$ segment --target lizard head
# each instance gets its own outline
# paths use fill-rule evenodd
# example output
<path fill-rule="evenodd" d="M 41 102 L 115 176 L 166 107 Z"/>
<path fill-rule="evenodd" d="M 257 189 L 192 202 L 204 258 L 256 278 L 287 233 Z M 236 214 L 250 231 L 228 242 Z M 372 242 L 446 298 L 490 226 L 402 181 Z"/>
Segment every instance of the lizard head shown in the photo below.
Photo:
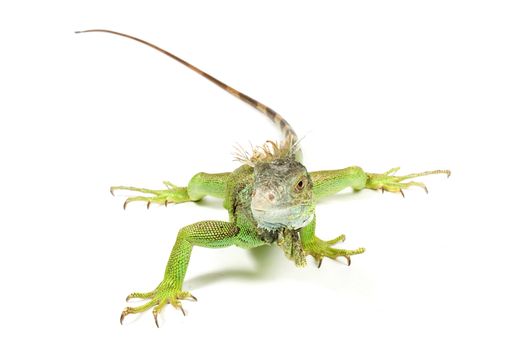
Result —
<path fill-rule="evenodd" d="M 314 215 L 314 202 L 312 193 L 313 183 L 305 167 L 291 156 L 273 160 L 269 162 L 262 162 L 254 165 L 254 184 L 252 192 L 251 209 L 254 218 L 260 227 L 270 230 L 282 228 L 297 229 L 306 226 L 312 219 Z"/>

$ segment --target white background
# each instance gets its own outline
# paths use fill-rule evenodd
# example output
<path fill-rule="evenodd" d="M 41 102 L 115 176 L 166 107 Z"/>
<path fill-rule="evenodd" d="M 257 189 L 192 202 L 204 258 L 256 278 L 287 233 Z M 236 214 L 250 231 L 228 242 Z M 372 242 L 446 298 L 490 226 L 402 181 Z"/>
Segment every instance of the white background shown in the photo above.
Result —
<path fill-rule="evenodd" d="M 0 142 L 2 198 L 0 202 L 1 348 L 105 348 L 146 349 L 224 347 L 266 349 L 270 347 L 362 349 L 525 348 L 525 161 L 526 13 L 520 1 L 360 1 L 291 2 L 195 1 L 192 5 L 174 1 L 4 1 L 0 7 Z M 257 144 L 279 136 L 270 123 L 256 112 L 167 57 L 130 40 L 106 34 L 73 35 L 75 29 L 106 28 L 137 35 L 163 47 L 281 112 L 302 136 L 306 167 L 312 170 L 338 168 L 356 164 L 373 173 L 401 165 L 403 172 L 449 168 L 453 175 L 426 178 L 429 196 L 419 189 L 406 190 L 406 197 L 369 191 L 342 194 L 318 206 L 318 235 L 327 239 L 345 232 L 347 248 L 366 247 L 367 253 L 353 258 L 352 266 L 326 260 L 319 271 L 313 264 L 298 270 L 274 247 L 248 252 L 234 247 L 220 250 L 194 249 L 185 285 L 200 301 L 186 304 L 187 317 L 167 305 L 158 330 L 149 311 L 139 318 L 128 317 L 123 327 L 117 321 L 130 291 L 149 291 L 157 285 L 179 228 L 201 219 L 228 219 L 219 202 L 213 200 L 160 208 L 134 204 L 122 211 L 123 196 L 112 198 L 109 185 L 131 185 L 160 188 L 164 179 L 183 185 L 196 172 L 234 170 L 231 153 L 236 142 Z"/>

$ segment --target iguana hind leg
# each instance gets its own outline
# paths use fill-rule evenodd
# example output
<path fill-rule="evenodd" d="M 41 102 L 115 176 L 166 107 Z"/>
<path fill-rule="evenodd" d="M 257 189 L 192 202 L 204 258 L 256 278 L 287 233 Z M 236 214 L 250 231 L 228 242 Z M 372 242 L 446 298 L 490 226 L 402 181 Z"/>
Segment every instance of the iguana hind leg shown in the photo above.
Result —
<path fill-rule="evenodd" d="M 125 210 L 129 202 L 146 202 L 147 208 L 153 203 L 162 205 L 175 204 L 192 201 L 198 201 L 207 195 L 219 198 L 224 198 L 226 186 L 226 182 L 230 173 L 219 173 L 215 174 L 199 173 L 192 177 L 187 187 L 180 187 L 175 185 L 168 181 L 163 182 L 167 189 L 155 190 L 130 186 L 114 186 L 109 189 L 112 194 L 118 190 L 123 190 L 141 193 L 142 195 L 128 197 L 125 201 L 123 206 Z"/>
<path fill-rule="evenodd" d="M 220 248 L 229 246 L 235 244 L 240 230 L 233 223 L 220 221 L 203 221 L 185 227 L 180 230 L 166 266 L 164 277 L 162 281 L 153 291 L 146 293 L 131 293 L 126 299 L 126 301 L 136 298 L 144 299 L 148 301 L 142 305 L 135 307 L 126 307 L 123 311 L 120 318 L 121 325 L 126 315 L 141 313 L 153 308 L 153 314 L 156 325 L 159 326 L 157 316 L 166 304 L 170 304 L 177 309 L 180 309 L 184 315 L 186 315 L 181 302 L 183 300 L 189 300 L 198 301 L 195 297 L 187 291 L 182 290 L 184 278 L 186 273 L 193 246 L 198 246 L 210 248 Z"/>

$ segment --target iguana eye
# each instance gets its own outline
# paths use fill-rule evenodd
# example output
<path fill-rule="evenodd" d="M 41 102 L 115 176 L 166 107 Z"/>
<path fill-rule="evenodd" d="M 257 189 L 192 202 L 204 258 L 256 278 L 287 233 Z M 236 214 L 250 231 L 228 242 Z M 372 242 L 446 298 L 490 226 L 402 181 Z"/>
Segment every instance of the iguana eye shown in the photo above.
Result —
<path fill-rule="evenodd" d="M 296 190 L 299 191 L 303 190 L 305 186 L 305 182 L 304 179 L 300 179 L 297 183 L 295 187 Z"/>

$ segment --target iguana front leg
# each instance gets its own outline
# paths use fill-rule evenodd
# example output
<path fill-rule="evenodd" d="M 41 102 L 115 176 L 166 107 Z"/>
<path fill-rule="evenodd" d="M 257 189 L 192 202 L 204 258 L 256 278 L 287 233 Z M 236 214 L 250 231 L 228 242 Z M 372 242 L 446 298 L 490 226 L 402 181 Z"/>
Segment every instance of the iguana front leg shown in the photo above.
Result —
<path fill-rule="evenodd" d="M 331 240 L 325 241 L 322 240 L 315 235 L 315 217 L 308 225 L 301 229 L 300 236 L 305 253 L 311 255 L 316 261 L 319 269 L 324 257 L 335 259 L 339 257 L 344 257 L 346 260 L 348 265 L 350 265 L 350 256 L 365 252 L 365 248 L 359 248 L 354 250 L 338 249 L 332 246 L 345 240 L 345 235 L 341 235 Z"/>
<path fill-rule="evenodd" d="M 343 169 L 313 172 L 309 174 L 314 182 L 313 193 L 316 200 L 335 194 L 348 187 L 356 191 L 367 189 L 379 190 L 391 192 L 398 192 L 404 195 L 403 190 L 413 186 L 422 187 L 427 193 L 427 188 L 423 182 L 405 181 L 413 178 L 435 174 L 445 174 L 449 177 L 451 173 L 449 170 L 437 170 L 411 174 L 403 176 L 396 176 L 394 175 L 400 168 L 394 168 L 384 173 L 366 173 L 359 167 L 353 166 Z"/>
<path fill-rule="evenodd" d="M 152 308 L 155 322 L 159 328 L 157 317 L 163 307 L 167 304 L 171 304 L 173 307 L 178 308 L 185 314 L 181 304 L 181 300 L 198 300 L 188 292 L 182 290 L 183 282 L 187 269 L 192 249 L 194 245 L 211 248 L 220 248 L 229 246 L 235 243 L 239 230 L 233 223 L 218 221 L 203 221 L 185 227 L 180 230 L 175 244 L 171 252 L 166 268 L 163 281 L 153 291 L 146 293 L 131 293 L 126 299 L 126 301 L 134 298 L 149 299 L 149 301 L 142 305 L 137 307 L 126 307 L 122 313 L 120 319 L 121 325 L 126 315 L 133 314 L 144 312 Z"/>
<path fill-rule="evenodd" d="M 118 190 L 124 190 L 142 193 L 143 195 L 128 197 L 125 201 L 123 206 L 125 210 L 129 202 L 139 201 L 146 202 L 147 208 L 149 208 L 151 203 L 155 203 L 167 206 L 169 204 L 175 204 L 192 201 L 198 201 L 207 195 L 219 198 L 225 198 L 226 182 L 231 173 L 224 173 L 210 174 L 201 172 L 193 176 L 187 187 L 180 187 L 175 185 L 168 181 L 163 182 L 167 189 L 155 190 L 148 189 L 129 186 L 114 186 L 109 189 L 112 194 Z"/>
<path fill-rule="evenodd" d="M 366 188 L 370 189 L 394 192 L 399 192 L 403 195 L 403 190 L 412 186 L 421 187 L 427 191 L 426 186 L 422 182 L 405 181 L 414 178 L 434 174 L 445 174 L 450 175 L 450 170 L 437 170 L 411 174 L 403 176 L 395 176 L 394 173 L 400 168 L 394 168 L 384 173 L 366 173 L 359 167 L 354 166 L 342 169 L 323 171 L 311 172 L 310 175 L 313 182 L 313 194 L 316 201 L 322 198 L 335 194 L 348 187 L 358 191 Z M 350 263 L 350 256 L 363 253 L 366 249 L 360 248 L 353 250 L 337 249 L 332 246 L 345 240 L 345 235 L 341 235 L 329 241 L 324 241 L 315 236 L 315 219 L 312 222 L 301 230 L 301 237 L 303 246 L 306 252 L 315 258 L 318 263 L 318 268 L 321 264 L 323 257 L 328 257 L 334 259 L 341 256 L 346 258 L 349 265 Z"/>

